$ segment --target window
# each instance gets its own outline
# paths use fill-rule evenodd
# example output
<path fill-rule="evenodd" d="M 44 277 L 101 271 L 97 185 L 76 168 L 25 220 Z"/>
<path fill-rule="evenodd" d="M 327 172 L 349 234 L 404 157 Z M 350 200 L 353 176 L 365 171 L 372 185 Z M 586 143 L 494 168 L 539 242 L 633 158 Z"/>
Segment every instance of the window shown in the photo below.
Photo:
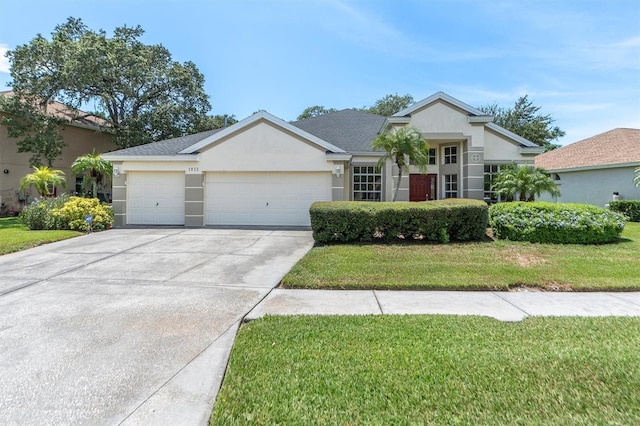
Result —
<path fill-rule="evenodd" d="M 428 164 L 431 165 L 436 165 L 436 149 L 434 148 L 430 148 L 428 151 Z"/>
<path fill-rule="evenodd" d="M 450 146 L 448 147 L 444 147 L 444 159 L 443 157 L 444 164 L 456 164 L 457 162 L 457 147 L 455 146 Z"/>
<path fill-rule="evenodd" d="M 375 166 L 353 166 L 353 201 L 381 201 L 382 185 L 382 175 L 380 170 Z"/>
<path fill-rule="evenodd" d="M 430 165 L 436 165 L 436 149 L 432 148 L 431 147 L 428 151 L 427 157 L 428 161 L 427 164 Z M 411 158 L 409 164 L 411 165 L 415 165 L 415 163 Z"/>
<path fill-rule="evenodd" d="M 458 176 L 456 173 L 451 175 L 444 175 L 444 198 L 458 198 Z"/>
<path fill-rule="evenodd" d="M 494 164 L 484 164 L 484 201 L 489 204 L 496 203 L 502 201 L 502 198 L 490 189 L 494 182 L 501 169 L 500 165 Z"/>

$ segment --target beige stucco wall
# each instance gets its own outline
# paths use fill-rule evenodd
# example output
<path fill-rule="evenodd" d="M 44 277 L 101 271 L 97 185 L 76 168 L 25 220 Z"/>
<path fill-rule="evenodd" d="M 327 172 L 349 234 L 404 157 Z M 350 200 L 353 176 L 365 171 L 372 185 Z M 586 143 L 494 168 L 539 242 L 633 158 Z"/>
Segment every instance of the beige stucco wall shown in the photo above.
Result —
<path fill-rule="evenodd" d="M 0 195 L 7 209 L 19 210 L 25 204 L 20 202 L 16 193 L 19 189 L 22 178 L 33 171 L 29 164 L 30 153 L 18 153 L 17 139 L 8 137 L 6 126 L 0 126 Z M 94 150 L 98 153 L 103 153 L 115 150 L 117 147 L 113 143 L 110 134 L 98 133 L 94 130 L 72 126 L 66 126 L 61 128 L 60 132 L 66 144 L 60 157 L 54 162 L 53 167 L 62 170 L 65 174 L 67 181 L 66 191 L 75 191 L 75 179 L 71 173 L 70 166 L 77 157 L 90 153 Z M 32 200 L 36 194 L 31 189 L 28 201 Z M 8 173 L 3 172 L 8 169 Z"/>
<path fill-rule="evenodd" d="M 486 128 L 485 133 L 485 140 L 484 159 L 486 163 L 507 163 L 511 162 L 526 163 L 533 163 L 533 156 L 525 156 L 521 154 L 519 145 L 506 139 L 500 135 Z"/>
<path fill-rule="evenodd" d="M 334 166 L 332 161 L 327 161 L 326 150 L 267 122 L 259 122 L 254 125 L 238 133 L 218 142 L 213 146 L 203 151 L 199 156 L 200 170 L 228 171 L 332 171 Z"/>
<path fill-rule="evenodd" d="M 456 140 L 467 139 L 471 141 L 472 146 L 479 147 L 483 147 L 485 143 L 484 138 L 484 125 L 477 123 L 470 123 L 468 117 L 467 113 L 454 106 L 442 101 L 438 101 L 428 105 L 416 112 L 412 113 L 409 125 L 418 129 L 426 139 Z"/>

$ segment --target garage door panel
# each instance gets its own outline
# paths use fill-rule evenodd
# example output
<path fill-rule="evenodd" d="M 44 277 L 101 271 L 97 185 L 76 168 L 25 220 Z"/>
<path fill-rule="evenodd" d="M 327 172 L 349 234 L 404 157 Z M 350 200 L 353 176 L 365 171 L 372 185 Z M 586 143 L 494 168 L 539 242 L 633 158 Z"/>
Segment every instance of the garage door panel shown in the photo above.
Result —
<path fill-rule="evenodd" d="M 127 224 L 157 225 L 184 225 L 185 185 L 184 172 L 130 172 L 127 176 Z"/>
<path fill-rule="evenodd" d="M 205 222 L 210 225 L 260 225 L 283 226 L 310 226 L 308 208 L 314 201 L 331 200 L 331 174 L 326 172 L 273 173 L 207 173 L 206 180 Z"/>

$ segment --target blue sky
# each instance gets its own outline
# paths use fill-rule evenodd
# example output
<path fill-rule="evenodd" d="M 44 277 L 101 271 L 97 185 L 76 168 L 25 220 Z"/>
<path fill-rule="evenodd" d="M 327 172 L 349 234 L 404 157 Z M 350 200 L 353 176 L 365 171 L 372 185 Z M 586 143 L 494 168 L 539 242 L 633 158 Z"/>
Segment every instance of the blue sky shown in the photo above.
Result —
<path fill-rule="evenodd" d="M 552 114 L 558 126 L 568 133 L 559 143 L 568 144 L 617 127 L 640 127 L 640 0 L 507 1 L 437 0 L 354 1 L 344 0 L 259 0 L 221 1 L 187 0 L 101 0 L 0 0 L 0 50 L 4 51 L 29 42 L 37 33 L 47 36 L 70 16 L 82 19 L 92 30 L 104 29 L 110 35 L 115 27 L 141 25 L 145 31 L 144 43 L 165 45 L 177 61 L 193 61 L 205 77 L 205 90 L 209 94 L 214 114 L 233 113 L 239 120 L 262 108 L 285 120 L 294 120 L 307 106 L 318 105 L 340 109 L 370 105 L 388 93 L 411 94 L 417 101 L 441 90 L 475 107 L 495 103 L 509 107 L 524 93 L 547 114 Z M 5 57 L 0 64 L 0 87 L 5 88 L 10 79 Z"/>

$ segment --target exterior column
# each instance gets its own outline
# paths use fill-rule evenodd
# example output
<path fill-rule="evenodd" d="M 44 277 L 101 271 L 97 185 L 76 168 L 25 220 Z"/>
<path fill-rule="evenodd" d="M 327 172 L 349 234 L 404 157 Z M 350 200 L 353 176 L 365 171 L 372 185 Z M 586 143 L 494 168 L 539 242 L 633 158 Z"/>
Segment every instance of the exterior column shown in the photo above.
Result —
<path fill-rule="evenodd" d="M 191 174 L 187 173 L 185 176 L 185 227 L 200 227 L 204 226 L 204 174 Z"/>
<path fill-rule="evenodd" d="M 484 148 L 472 146 L 467 142 L 464 144 L 463 163 L 463 198 L 483 200 L 484 198 Z"/>
<path fill-rule="evenodd" d="M 114 214 L 114 226 L 117 227 L 126 225 L 127 197 L 126 178 L 126 174 L 119 171 L 122 167 L 122 163 L 114 163 L 113 168 L 114 172 L 112 178 L 112 206 Z"/>

